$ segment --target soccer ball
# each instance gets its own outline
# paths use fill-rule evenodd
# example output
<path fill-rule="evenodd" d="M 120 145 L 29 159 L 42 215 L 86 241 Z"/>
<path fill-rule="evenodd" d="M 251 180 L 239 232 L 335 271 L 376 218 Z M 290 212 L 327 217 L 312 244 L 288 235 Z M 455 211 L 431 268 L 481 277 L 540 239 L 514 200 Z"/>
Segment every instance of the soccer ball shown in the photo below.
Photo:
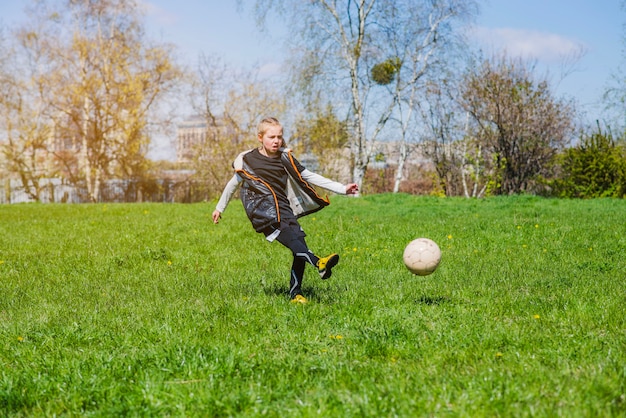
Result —
<path fill-rule="evenodd" d="M 424 276 L 428 275 L 434 272 L 440 263 L 441 257 L 441 251 L 437 244 L 433 241 L 427 238 L 419 238 L 410 242 L 405 248 L 403 255 L 403 260 L 408 270 L 417 275 Z"/>

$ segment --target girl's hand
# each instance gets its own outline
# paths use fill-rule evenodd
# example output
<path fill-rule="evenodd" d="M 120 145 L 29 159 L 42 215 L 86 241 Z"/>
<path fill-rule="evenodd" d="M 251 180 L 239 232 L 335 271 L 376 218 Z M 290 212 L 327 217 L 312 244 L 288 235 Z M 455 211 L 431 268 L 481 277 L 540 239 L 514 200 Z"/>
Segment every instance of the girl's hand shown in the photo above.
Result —
<path fill-rule="evenodd" d="M 358 192 L 358 185 L 355 183 L 351 183 L 346 185 L 346 194 L 357 194 Z"/>
<path fill-rule="evenodd" d="M 221 212 L 217 210 L 215 210 L 212 215 L 212 217 L 214 224 L 218 224 L 221 217 Z"/>

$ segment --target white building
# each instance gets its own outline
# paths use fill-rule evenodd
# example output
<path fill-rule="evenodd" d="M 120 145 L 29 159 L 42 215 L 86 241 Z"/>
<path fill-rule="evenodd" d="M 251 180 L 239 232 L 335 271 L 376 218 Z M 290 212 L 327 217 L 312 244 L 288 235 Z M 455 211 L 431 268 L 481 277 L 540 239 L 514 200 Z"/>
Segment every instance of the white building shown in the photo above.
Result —
<path fill-rule="evenodd" d="M 177 162 L 182 163 L 190 162 L 198 146 L 206 144 L 209 133 L 207 122 L 202 116 L 194 116 L 178 124 L 177 129 L 176 150 Z"/>

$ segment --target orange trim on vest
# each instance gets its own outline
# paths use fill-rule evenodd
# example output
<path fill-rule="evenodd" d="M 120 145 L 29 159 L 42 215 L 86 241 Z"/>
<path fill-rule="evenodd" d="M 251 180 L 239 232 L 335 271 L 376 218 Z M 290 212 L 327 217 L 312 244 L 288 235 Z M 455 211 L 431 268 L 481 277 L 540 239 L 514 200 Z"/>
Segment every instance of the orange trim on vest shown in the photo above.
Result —
<path fill-rule="evenodd" d="M 237 170 L 235 171 L 241 174 L 252 180 L 255 180 L 260 182 L 266 186 L 270 191 L 272 194 L 275 203 L 277 216 L 277 220 L 280 224 L 280 212 L 276 195 L 273 189 L 267 182 L 262 179 L 258 177 L 254 176 L 242 169 L 241 170 Z"/>
<path fill-rule="evenodd" d="M 294 170 L 296 172 L 301 183 L 304 185 L 311 191 L 315 194 L 315 196 L 325 202 L 325 203 L 330 204 L 330 202 L 328 198 L 328 196 L 324 197 L 319 196 L 319 195 L 314 188 L 309 185 L 301 176 L 301 172 L 297 169 L 292 156 L 291 152 L 288 152 L 287 154 L 289 158 L 290 163 Z"/>

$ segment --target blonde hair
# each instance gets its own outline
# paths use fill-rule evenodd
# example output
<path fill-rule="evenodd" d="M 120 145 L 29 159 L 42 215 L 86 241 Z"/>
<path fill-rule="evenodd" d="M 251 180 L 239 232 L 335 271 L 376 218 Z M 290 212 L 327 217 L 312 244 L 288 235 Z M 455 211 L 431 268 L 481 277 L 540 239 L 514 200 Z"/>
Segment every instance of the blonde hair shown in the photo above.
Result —
<path fill-rule="evenodd" d="M 273 117 L 267 117 L 263 119 L 262 119 L 258 125 L 257 128 L 257 135 L 262 137 L 265 133 L 268 127 L 271 126 L 278 126 L 282 128 L 282 124 L 279 122 L 277 118 Z"/>

